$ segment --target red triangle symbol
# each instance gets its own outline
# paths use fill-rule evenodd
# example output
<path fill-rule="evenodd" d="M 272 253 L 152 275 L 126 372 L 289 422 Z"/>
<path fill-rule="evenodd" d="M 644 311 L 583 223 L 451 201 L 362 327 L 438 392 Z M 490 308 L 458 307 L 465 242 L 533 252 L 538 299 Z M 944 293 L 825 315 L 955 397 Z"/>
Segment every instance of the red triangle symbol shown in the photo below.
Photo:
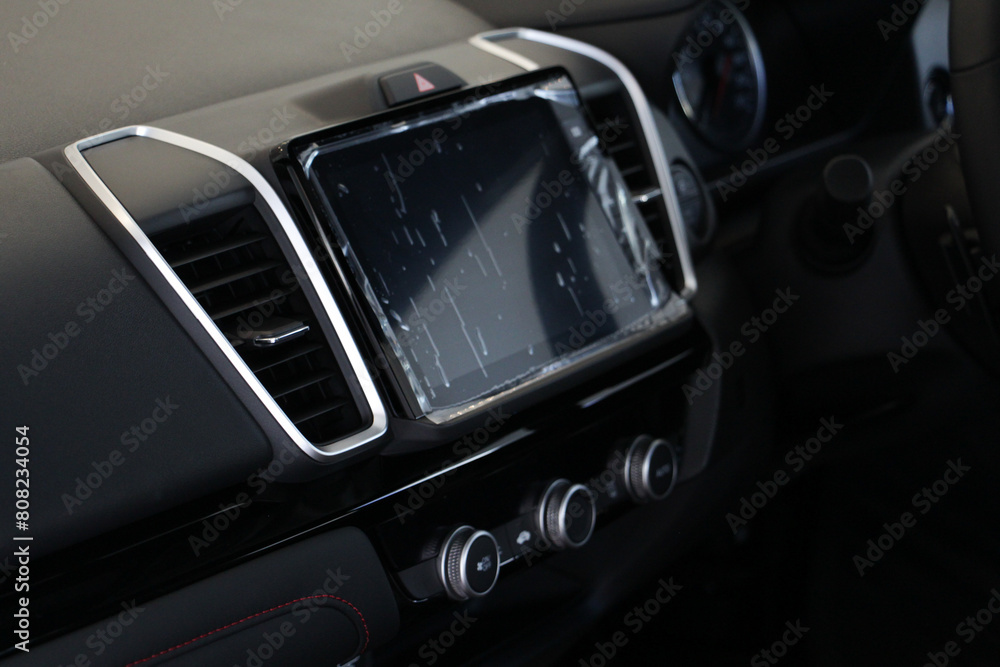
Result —
<path fill-rule="evenodd" d="M 417 84 L 418 92 L 427 92 L 435 89 L 436 86 L 418 73 L 414 73 L 413 75 Z"/>

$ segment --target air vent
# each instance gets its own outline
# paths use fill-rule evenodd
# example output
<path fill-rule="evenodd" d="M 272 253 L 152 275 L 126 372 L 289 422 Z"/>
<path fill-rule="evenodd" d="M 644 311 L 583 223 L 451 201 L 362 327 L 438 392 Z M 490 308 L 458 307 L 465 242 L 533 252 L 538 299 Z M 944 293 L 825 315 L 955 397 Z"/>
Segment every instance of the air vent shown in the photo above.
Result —
<path fill-rule="evenodd" d="M 624 92 L 615 92 L 586 99 L 586 104 L 596 124 L 597 132 L 606 153 L 612 158 L 622 174 L 636 204 L 650 229 L 664 250 L 665 258 L 664 271 L 676 289 L 683 284 L 684 279 L 676 256 L 674 239 L 662 192 L 645 145 L 642 131 L 633 113 Z"/>
<path fill-rule="evenodd" d="M 258 210 L 253 205 L 200 219 L 151 237 L 151 241 L 285 414 L 308 440 L 319 446 L 359 431 L 365 423 L 339 364 L 296 277 Z"/>

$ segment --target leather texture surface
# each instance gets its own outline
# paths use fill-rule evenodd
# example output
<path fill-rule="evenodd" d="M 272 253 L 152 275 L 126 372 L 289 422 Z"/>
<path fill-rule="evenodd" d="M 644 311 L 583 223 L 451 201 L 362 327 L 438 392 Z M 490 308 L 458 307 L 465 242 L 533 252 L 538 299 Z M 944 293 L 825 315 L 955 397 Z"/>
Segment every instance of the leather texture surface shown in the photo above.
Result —
<path fill-rule="evenodd" d="M 0 4 L 0 26 L 5 37 L 0 49 L 2 141 L 0 145 L 0 163 L 118 127 L 142 123 L 328 73 L 463 39 L 490 27 L 484 20 L 446 0 L 280 0 L 186 0 L 138 3 L 127 0 L 103 0 L 97 4 L 72 0 L 11 0 Z"/>
<path fill-rule="evenodd" d="M 239 482 L 270 461 L 271 448 L 257 423 L 130 263 L 49 172 L 34 160 L 22 159 L 0 167 L 0 311 L 3 315 L 4 344 L 0 348 L 2 410 L 0 425 L 13 439 L 15 425 L 29 426 L 30 528 L 36 557 Z M 12 449 L 0 464 L 2 473 L 13 481 L 16 466 Z M 14 493 L 2 495 L 0 510 L 14 517 Z M 13 551 L 15 545 L 8 539 L 2 553 Z"/>

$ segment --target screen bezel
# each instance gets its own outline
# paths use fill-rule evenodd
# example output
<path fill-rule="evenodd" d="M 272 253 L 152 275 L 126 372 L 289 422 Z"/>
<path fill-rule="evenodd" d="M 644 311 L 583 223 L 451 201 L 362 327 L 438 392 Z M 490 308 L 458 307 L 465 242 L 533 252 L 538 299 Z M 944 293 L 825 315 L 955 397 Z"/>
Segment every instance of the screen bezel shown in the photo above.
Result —
<path fill-rule="evenodd" d="M 597 349 L 586 349 L 559 368 L 544 372 L 515 386 L 455 408 L 427 413 L 422 409 L 399 360 L 366 298 L 353 268 L 345 261 L 336 238 L 339 223 L 331 217 L 325 194 L 319 191 L 298 156 L 309 153 L 318 154 L 327 146 L 355 135 L 365 134 L 377 125 L 409 121 L 448 110 L 457 104 L 464 104 L 560 77 L 568 78 L 580 102 L 580 111 L 593 131 L 596 125 L 583 97 L 569 72 L 564 67 L 550 67 L 525 74 L 458 90 L 396 107 L 383 112 L 327 128 L 289 141 L 274 156 L 288 167 L 293 177 L 294 190 L 315 228 L 319 241 L 334 264 L 335 272 L 365 329 L 376 356 L 376 362 L 368 361 L 373 375 L 389 381 L 405 404 L 408 417 L 415 419 L 425 418 L 433 424 L 448 424 L 518 399 L 516 403 L 535 403 L 527 395 L 538 394 L 537 400 L 549 393 L 542 388 L 561 383 L 630 349 L 647 347 L 651 338 L 661 337 L 681 322 L 689 320 L 691 314 L 686 301 L 672 289 L 668 301 L 678 309 L 678 317 L 646 328 L 633 330 L 622 338 Z"/>

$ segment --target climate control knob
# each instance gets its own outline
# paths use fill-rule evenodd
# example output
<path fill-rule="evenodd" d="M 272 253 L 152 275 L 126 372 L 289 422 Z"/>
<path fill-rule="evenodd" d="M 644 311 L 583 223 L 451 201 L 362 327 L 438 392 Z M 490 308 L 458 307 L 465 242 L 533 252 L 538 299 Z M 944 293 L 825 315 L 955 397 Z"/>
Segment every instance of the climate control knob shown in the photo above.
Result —
<path fill-rule="evenodd" d="M 497 542 L 491 533 L 468 526 L 463 526 L 453 531 L 443 543 L 438 560 L 438 569 L 439 577 L 449 597 L 460 600 L 484 596 L 492 590 L 498 578 L 500 555 Z"/>
<path fill-rule="evenodd" d="M 592 535 L 596 521 L 596 507 L 594 495 L 585 486 L 578 484 L 571 484 L 568 480 L 560 479 L 551 483 L 544 494 L 538 508 L 537 521 L 540 534 L 558 549 L 573 548 L 583 546 Z"/>
<path fill-rule="evenodd" d="M 678 457 L 676 449 L 669 441 L 652 437 L 648 435 L 643 435 L 636 438 L 627 451 L 623 473 L 625 487 L 634 501 L 640 503 L 663 499 L 671 492 L 677 479 Z"/>

